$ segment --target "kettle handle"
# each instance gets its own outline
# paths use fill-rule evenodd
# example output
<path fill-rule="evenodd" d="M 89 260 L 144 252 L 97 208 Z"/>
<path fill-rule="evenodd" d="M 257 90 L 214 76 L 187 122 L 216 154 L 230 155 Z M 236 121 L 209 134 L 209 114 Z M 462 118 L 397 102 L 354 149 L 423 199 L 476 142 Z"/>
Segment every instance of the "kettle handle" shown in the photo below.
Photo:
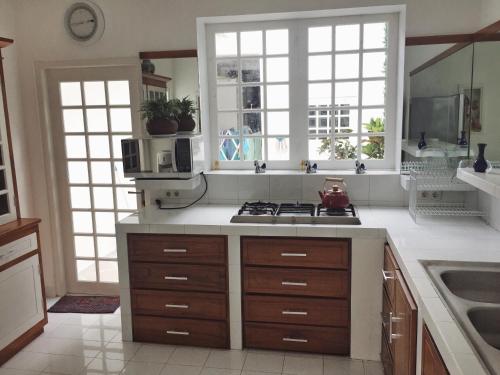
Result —
<path fill-rule="evenodd" d="M 345 186 L 347 186 L 347 184 L 345 182 L 344 178 L 336 177 L 326 177 L 325 180 L 325 182 L 336 182 L 341 183 Z"/>

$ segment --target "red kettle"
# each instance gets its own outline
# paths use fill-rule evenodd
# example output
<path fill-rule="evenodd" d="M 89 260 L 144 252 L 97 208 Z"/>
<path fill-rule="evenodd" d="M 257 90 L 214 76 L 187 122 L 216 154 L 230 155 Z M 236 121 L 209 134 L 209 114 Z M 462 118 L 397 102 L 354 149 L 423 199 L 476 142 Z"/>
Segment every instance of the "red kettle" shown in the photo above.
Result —
<path fill-rule="evenodd" d="M 349 198 L 347 194 L 347 187 L 343 178 L 326 177 L 323 188 L 323 192 L 319 191 L 319 195 L 321 198 L 323 207 L 330 209 L 344 209 L 349 206 L 350 202 Z"/>

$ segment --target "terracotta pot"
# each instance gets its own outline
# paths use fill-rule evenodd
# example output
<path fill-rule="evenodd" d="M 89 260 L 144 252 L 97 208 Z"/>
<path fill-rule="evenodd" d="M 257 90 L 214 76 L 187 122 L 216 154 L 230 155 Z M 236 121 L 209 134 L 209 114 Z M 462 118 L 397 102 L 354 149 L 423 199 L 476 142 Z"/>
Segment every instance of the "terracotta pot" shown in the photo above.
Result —
<path fill-rule="evenodd" d="M 177 132 L 179 125 L 177 121 L 172 119 L 153 119 L 155 120 L 148 121 L 146 125 L 147 132 L 151 135 L 163 135 L 174 134 Z"/>
<path fill-rule="evenodd" d="M 193 131 L 196 127 L 196 123 L 192 116 L 188 116 L 184 115 L 179 117 L 179 131 Z"/>

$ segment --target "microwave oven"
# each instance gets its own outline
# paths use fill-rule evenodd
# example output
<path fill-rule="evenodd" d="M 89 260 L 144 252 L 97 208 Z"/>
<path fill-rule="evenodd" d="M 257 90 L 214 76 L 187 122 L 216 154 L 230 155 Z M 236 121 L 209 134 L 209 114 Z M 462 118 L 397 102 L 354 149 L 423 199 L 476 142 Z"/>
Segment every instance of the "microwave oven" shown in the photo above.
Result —
<path fill-rule="evenodd" d="M 121 142 L 122 152 L 123 168 L 125 177 L 130 178 L 148 179 L 149 178 L 160 178 L 167 179 L 171 178 L 182 179 L 189 179 L 201 173 L 204 169 L 204 155 L 203 136 L 199 134 L 189 135 L 181 135 L 177 134 L 172 136 L 145 138 L 139 138 L 123 139 Z"/>

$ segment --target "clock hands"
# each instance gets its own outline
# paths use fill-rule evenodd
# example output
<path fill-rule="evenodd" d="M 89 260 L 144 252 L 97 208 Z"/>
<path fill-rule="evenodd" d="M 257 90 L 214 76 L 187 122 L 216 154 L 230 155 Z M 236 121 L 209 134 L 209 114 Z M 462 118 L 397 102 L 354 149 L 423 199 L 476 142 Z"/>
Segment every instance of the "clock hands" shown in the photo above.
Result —
<path fill-rule="evenodd" d="M 73 26 L 77 26 L 86 24 L 91 23 L 95 23 L 95 20 L 93 19 L 89 19 L 89 20 L 78 22 L 72 23 L 69 25 Z"/>

